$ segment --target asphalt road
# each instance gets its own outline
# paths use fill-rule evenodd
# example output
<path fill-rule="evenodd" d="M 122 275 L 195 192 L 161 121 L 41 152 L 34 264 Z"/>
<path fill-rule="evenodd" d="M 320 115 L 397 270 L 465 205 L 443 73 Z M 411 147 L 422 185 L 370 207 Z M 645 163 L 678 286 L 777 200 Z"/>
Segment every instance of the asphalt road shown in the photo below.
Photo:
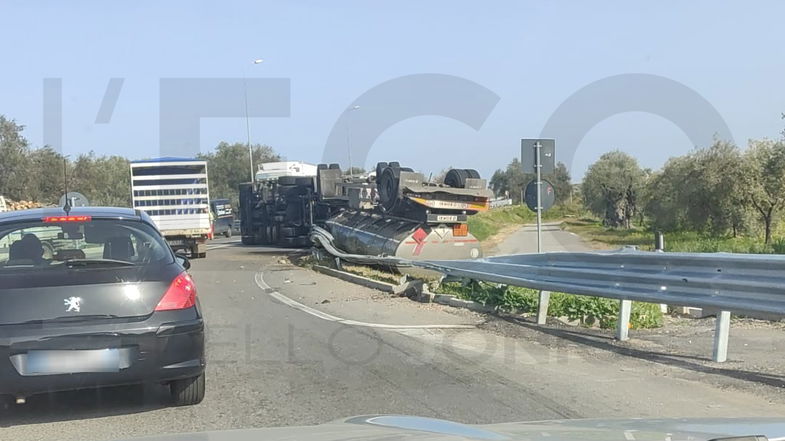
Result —
<path fill-rule="evenodd" d="M 716 416 L 777 414 L 783 403 L 762 402 L 756 393 L 730 392 L 681 375 L 675 380 L 641 361 L 596 357 L 572 344 L 531 342 L 502 336 L 502 332 L 486 330 L 489 318 L 436 305 L 421 305 L 406 299 L 394 299 L 290 265 L 281 250 L 240 246 L 236 241 L 219 240 L 212 244 L 207 259 L 193 261 L 192 269 L 208 324 L 208 393 L 202 405 L 174 409 L 166 406 L 166 390 L 160 385 L 62 393 L 30 398 L 25 406 L 8 405 L 0 411 L 0 438 L 20 440 L 105 440 L 165 433 L 259 427 L 317 424 L 355 415 L 387 413 L 420 415 L 473 423 L 611 416 Z"/>
<path fill-rule="evenodd" d="M 576 252 L 592 250 L 579 236 L 574 233 L 562 230 L 559 222 L 555 223 L 543 223 L 542 228 L 542 233 L 543 251 L 547 252 L 560 251 L 571 251 Z M 511 234 L 498 244 L 493 252 L 494 255 L 501 255 L 527 253 L 537 253 L 537 234 L 536 225 L 527 224 L 523 226 L 518 230 Z"/>

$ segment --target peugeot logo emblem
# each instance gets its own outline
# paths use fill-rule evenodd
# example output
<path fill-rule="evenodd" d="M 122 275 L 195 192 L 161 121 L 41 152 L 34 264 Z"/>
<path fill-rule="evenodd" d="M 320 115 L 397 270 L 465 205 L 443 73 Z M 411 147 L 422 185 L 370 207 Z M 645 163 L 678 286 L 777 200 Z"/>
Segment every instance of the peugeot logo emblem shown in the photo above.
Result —
<path fill-rule="evenodd" d="M 64 305 L 67 306 L 66 312 L 80 312 L 82 299 L 79 297 L 69 297 L 71 298 L 64 299 Z"/>

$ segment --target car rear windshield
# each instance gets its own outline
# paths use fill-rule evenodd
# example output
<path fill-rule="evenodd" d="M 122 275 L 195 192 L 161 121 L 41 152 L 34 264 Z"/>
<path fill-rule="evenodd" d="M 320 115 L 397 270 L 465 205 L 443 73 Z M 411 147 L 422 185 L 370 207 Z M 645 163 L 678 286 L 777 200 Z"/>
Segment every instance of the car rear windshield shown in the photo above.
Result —
<path fill-rule="evenodd" d="M 16 268 L 31 268 L 42 269 L 67 267 L 76 263 L 98 263 L 104 265 L 143 265 L 169 263 L 173 262 L 173 256 L 169 248 L 155 229 L 143 222 L 127 220 L 85 219 L 80 221 L 59 222 L 51 219 L 45 219 L 26 222 L 15 222 L 0 226 L 0 272 Z"/>

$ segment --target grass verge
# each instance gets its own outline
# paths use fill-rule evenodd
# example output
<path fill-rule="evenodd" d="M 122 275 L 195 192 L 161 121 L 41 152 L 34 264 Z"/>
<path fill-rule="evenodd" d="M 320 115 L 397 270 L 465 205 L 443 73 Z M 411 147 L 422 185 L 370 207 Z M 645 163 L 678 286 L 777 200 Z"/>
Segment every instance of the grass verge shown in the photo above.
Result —
<path fill-rule="evenodd" d="M 469 217 L 468 223 L 470 232 L 480 241 L 484 241 L 501 232 L 508 230 L 512 226 L 522 226 L 522 225 L 536 222 L 536 214 L 524 205 L 512 205 L 494 209 L 474 215 Z M 584 215 L 584 210 L 577 204 L 564 204 L 553 207 L 543 213 L 543 220 L 548 221 L 560 220 L 579 217 Z"/>
<path fill-rule="evenodd" d="M 473 281 L 467 284 L 457 283 L 445 283 L 436 291 L 445 294 L 451 294 L 463 299 L 470 300 L 489 306 L 493 306 L 505 311 L 523 313 L 536 313 L 538 306 L 538 291 L 532 289 Z M 607 329 L 616 328 L 619 311 L 619 301 L 610 299 L 567 294 L 563 293 L 551 293 L 548 315 L 554 317 L 566 317 L 570 320 L 578 321 L 585 326 L 592 326 L 597 325 L 601 328 Z M 663 326 L 664 317 L 659 305 L 640 302 L 633 302 L 630 324 L 632 329 L 655 328 Z"/>
<path fill-rule="evenodd" d="M 715 236 L 704 233 L 689 231 L 665 232 L 665 247 L 667 251 L 678 252 L 726 252 L 759 254 L 774 253 L 781 254 L 785 253 L 785 238 L 777 238 L 768 246 L 764 246 L 762 238 L 747 236 L 732 237 L 728 236 Z M 604 227 L 599 221 L 588 218 L 568 219 L 563 224 L 565 229 L 579 235 L 598 248 L 617 248 L 627 245 L 636 245 L 642 250 L 652 250 L 654 246 L 654 234 L 649 228 L 637 227 L 630 229 L 617 229 Z"/>

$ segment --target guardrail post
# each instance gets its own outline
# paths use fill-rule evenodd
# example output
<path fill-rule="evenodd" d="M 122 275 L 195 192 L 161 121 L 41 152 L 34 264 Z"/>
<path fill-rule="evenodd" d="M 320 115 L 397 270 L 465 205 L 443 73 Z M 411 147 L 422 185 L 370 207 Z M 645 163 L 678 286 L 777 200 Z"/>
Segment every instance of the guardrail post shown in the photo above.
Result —
<path fill-rule="evenodd" d="M 716 323 L 714 344 L 713 353 L 713 361 L 718 362 L 725 362 L 727 359 L 727 353 L 729 337 L 730 321 L 731 314 L 730 311 L 718 311 L 716 318 Z"/>
<path fill-rule="evenodd" d="M 539 296 L 539 301 L 537 319 L 537 324 L 545 324 L 547 319 L 547 314 L 549 306 L 549 302 L 551 291 L 540 291 Z"/>
<path fill-rule="evenodd" d="M 629 340 L 629 328 L 630 318 L 632 306 L 632 301 L 628 300 L 620 300 L 619 313 L 617 324 L 616 336 L 617 340 L 621 341 L 625 341 Z"/>

